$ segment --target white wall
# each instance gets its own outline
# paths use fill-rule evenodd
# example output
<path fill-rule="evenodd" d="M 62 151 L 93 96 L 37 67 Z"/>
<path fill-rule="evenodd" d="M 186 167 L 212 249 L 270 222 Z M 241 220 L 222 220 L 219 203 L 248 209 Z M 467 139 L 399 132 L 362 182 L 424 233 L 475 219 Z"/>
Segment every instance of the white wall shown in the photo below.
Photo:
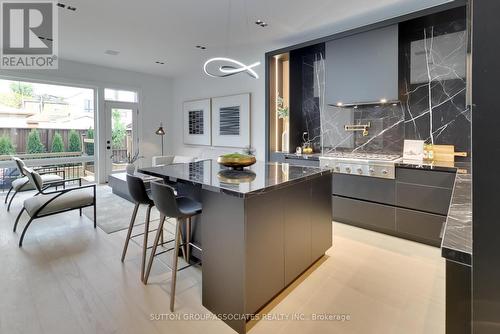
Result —
<path fill-rule="evenodd" d="M 173 98 L 172 117 L 167 123 L 168 135 L 168 148 L 170 153 L 205 158 L 213 158 L 224 152 L 238 152 L 242 149 L 234 148 L 226 148 L 190 145 L 183 145 L 183 101 L 244 93 L 251 93 L 251 146 L 255 148 L 258 160 L 265 161 L 265 52 L 269 50 L 263 47 L 252 47 L 247 53 L 240 50 L 239 55 L 233 53 L 217 55 L 233 57 L 246 64 L 252 63 L 259 60 L 262 64 L 254 70 L 259 74 L 259 79 L 254 79 L 244 73 L 224 78 L 212 78 L 203 73 L 202 68 L 204 60 L 200 60 L 200 65 L 191 72 L 173 80 Z M 208 58 L 215 55 L 207 55 Z"/>
<path fill-rule="evenodd" d="M 172 80 L 167 78 L 123 70 L 69 61 L 60 60 L 58 70 L 10 71 L 0 71 L 0 76 L 10 78 L 29 79 L 43 82 L 76 85 L 94 88 L 98 91 L 97 109 L 101 116 L 104 109 L 103 88 L 116 88 L 128 90 L 134 90 L 139 92 L 139 120 L 140 154 L 146 157 L 139 162 L 143 166 L 150 166 L 152 156 L 161 154 L 160 139 L 154 132 L 158 127 L 161 120 L 165 124 L 170 123 L 168 115 L 170 114 L 172 105 Z M 98 145 L 100 156 L 104 154 L 104 145 Z M 103 174 L 98 178 L 103 181 Z"/>

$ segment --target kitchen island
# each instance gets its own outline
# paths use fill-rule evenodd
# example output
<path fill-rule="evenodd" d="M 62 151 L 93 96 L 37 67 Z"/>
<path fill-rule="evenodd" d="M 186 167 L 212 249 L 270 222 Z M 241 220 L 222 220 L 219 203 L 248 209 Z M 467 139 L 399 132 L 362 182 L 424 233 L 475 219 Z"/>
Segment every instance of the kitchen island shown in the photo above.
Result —
<path fill-rule="evenodd" d="M 141 173 L 163 178 L 166 182 L 176 182 L 179 192 L 203 202 L 203 213 L 194 220 L 193 238 L 202 248 L 202 304 L 239 333 L 245 333 L 247 329 L 246 323 L 251 315 L 255 314 L 316 261 L 332 246 L 332 205 L 331 200 L 332 170 L 309 167 L 294 166 L 287 164 L 258 162 L 254 165 L 241 171 L 229 170 L 211 159 L 197 162 L 139 169 Z"/>

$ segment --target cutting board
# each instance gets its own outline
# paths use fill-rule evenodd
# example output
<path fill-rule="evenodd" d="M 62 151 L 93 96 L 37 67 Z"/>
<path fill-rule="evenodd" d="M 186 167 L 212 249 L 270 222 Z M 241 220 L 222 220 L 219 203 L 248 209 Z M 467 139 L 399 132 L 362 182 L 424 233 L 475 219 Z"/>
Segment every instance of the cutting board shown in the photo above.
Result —
<path fill-rule="evenodd" d="M 467 157 L 467 152 L 455 152 L 455 150 L 454 145 L 433 145 L 434 157 L 433 161 L 448 162 L 454 162 L 455 158 L 455 156 L 466 157 Z"/>

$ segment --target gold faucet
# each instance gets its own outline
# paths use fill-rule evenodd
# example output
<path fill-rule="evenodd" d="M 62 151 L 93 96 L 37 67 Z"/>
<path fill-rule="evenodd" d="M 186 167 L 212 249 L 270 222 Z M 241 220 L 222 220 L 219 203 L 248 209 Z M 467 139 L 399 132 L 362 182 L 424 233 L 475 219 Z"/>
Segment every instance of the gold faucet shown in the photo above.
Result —
<path fill-rule="evenodd" d="M 344 128 L 345 131 L 362 131 L 362 135 L 364 136 L 368 136 L 369 133 L 368 130 L 371 126 L 371 122 L 368 122 L 368 124 L 361 124 L 345 125 Z"/>

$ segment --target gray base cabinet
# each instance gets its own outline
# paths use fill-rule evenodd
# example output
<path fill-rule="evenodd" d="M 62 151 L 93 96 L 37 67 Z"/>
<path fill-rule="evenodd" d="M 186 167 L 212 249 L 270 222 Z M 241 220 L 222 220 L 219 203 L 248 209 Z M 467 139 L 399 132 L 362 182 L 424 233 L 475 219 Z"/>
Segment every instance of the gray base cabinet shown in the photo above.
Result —
<path fill-rule="evenodd" d="M 394 205 L 396 200 L 395 191 L 395 180 L 354 175 L 340 174 L 334 174 L 332 184 L 332 191 L 333 195 L 369 201 L 383 204 Z"/>
<path fill-rule="evenodd" d="M 436 246 L 441 246 L 441 233 L 448 211 L 455 177 L 455 173 L 404 168 L 396 168 L 396 180 L 384 179 L 342 174 L 333 174 L 332 191 L 333 197 L 332 204 L 334 220 L 340 222 L 377 231 Z"/>
<path fill-rule="evenodd" d="M 333 216 L 335 221 L 367 228 L 382 232 L 391 232 L 395 230 L 395 215 L 396 209 L 392 206 L 385 205 L 358 200 L 336 196 L 333 196 L 332 206 L 333 208 Z"/>
<path fill-rule="evenodd" d="M 420 211 L 396 208 L 396 230 L 398 234 L 412 240 L 428 244 L 439 247 L 441 243 L 441 231 L 446 220 L 446 216 L 431 214 Z"/>
<path fill-rule="evenodd" d="M 202 189 L 203 214 L 201 216 L 201 231 L 203 243 L 202 266 L 203 283 L 202 288 L 202 304 L 213 313 L 232 316 L 248 315 L 256 313 L 317 260 L 332 246 L 332 213 L 331 190 L 331 174 L 313 178 L 279 189 L 263 192 L 251 197 L 241 198 Z M 246 333 L 246 318 L 222 319 L 238 333 Z"/>

